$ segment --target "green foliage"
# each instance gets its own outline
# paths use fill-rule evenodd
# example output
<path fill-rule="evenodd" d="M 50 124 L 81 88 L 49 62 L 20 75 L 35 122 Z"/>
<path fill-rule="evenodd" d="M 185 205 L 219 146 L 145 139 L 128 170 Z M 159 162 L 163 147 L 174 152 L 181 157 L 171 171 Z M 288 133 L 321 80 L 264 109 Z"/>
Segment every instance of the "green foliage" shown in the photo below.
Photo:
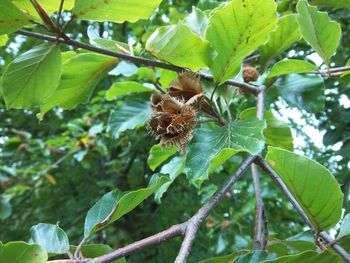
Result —
<path fill-rule="evenodd" d="M 175 154 L 177 150 L 176 147 L 172 147 L 162 148 L 158 143 L 151 148 L 148 159 L 147 161 L 150 168 L 154 171 L 156 168 L 170 157 Z"/>
<path fill-rule="evenodd" d="M 32 49 L 20 55 L 11 63 L 9 65 L 3 75 L 1 84 L 3 93 L 7 108 L 13 108 L 17 109 L 24 108 L 31 108 L 41 103 L 53 94 L 59 83 L 61 76 L 61 58 L 59 45 L 53 44 L 43 44 Z"/>
<path fill-rule="evenodd" d="M 2 244 L 0 241 L 0 262 L 13 263 L 46 263 L 47 258 L 47 254 L 39 245 L 35 244 L 30 244 L 23 242 L 10 242 L 6 244 Z"/>
<path fill-rule="evenodd" d="M 181 22 L 177 23 L 179 24 L 159 28 L 151 35 L 146 44 L 146 50 L 153 54 L 155 56 L 177 66 L 188 68 L 194 71 L 210 66 L 213 54 L 212 50 L 208 42 L 202 39 L 197 35 L 191 31 L 189 27 Z"/>
<path fill-rule="evenodd" d="M 31 23 L 30 18 L 25 14 L 16 8 L 16 6 L 9 0 L 0 0 L 0 4 L 3 10 L 7 10 L 0 13 L 0 25 L 1 23 L 0 31 L 0 35 L 11 33 Z"/>
<path fill-rule="evenodd" d="M 277 89 L 281 97 L 291 106 L 311 112 L 319 112 L 323 111 L 325 103 L 324 87 L 324 83 L 322 77 L 315 75 L 310 75 L 290 74 L 284 76 L 276 81 L 274 85 Z"/>
<path fill-rule="evenodd" d="M 87 237 L 100 230 L 107 225 L 112 223 L 131 211 L 137 206 L 145 199 L 155 192 L 158 188 L 169 180 L 165 177 L 161 177 L 147 188 L 140 189 L 135 191 L 123 192 L 117 189 L 104 195 L 89 211 L 85 219 L 84 230 L 84 236 Z"/>
<path fill-rule="evenodd" d="M 303 37 L 316 51 L 328 65 L 330 57 L 335 53 L 338 46 L 340 40 L 341 34 L 341 29 L 339 24 L 335 21 L 331 21 L 326 12 L 319 12 L 316 7 L 312 7 L 308 4 L 306 0 L 299 1 L 297 6 L 298 16 L 298 22 L 300 26 L 301 33 Z"/>
<path fill-rule="evenodd" d="M 271 60 L 275 58 L 291 46 L 294 42 L 298 41 L 301 37 L 299 26 L 297 22 L 297 17 L 294 13 L 289 15 L 281 16 L 278 21 L 276 30 L 270 33 L 268 42 L 259 48 L 260 56 L 260 62 L 265 68 Z"/>
<path fill-rule="evenodd" d="M 268 111 L 264 111 L 264 117 L 267 125 L 263 132 L 265 138 L 266 144 L 282 148 L 289 150 L 293 150 L 293 139 L 290 127 L 284 122 L 275 117 L 272 112 Z M 255 118 L 256 114 L 256 108 L 248 108 L 240 113 L 239 118 L 243 120 Z"/>
<path fill-rule="evenodd" d="M 106 100 L 112 100 L 118 97 L 131 94 L 133 93 L 144 92 L 151 92 L 155 90 L 152 86 L 144 84 L 141 84 L 137 82 L 131 81 L 126 81 L 124 82 L 118 82 L 114 83 L 106 93 Z"/>
<path fill-rule="evenodd" d="M 343 195 L 337 182 L 331 173 L 323 166 L 312 160 L 288 151 L 277 148 L 269 147 L 266 159 L 272 167 L 281 177 L 294 197 L 303 208 L 309 219 L 319 232 L 325 230 L 334 225 L 340 220 Z"/>
<path fill-rule="evenodd" d="M 272 0 L 263 0 L 259 2 L 252 0 L 239 0 L 230 2 L 226 5 L 224 4 L 215 10 L 210 17 L 208 27 L 206 31 L 206 37 L 217 53 L 212 66 L 210 68 L 217 83 L 222 83 L 232 77 L 234 77 L 239 73 L 242 61 L 247 56 L 257 48 L 268 40 L 269 33 L 275 29 L 277 21 L 276 8 L 276 3 Z M 230 30 L 230 28 L 235 28 L 235 30 Z"/>
<path fill-rule="evenodd" d="M 188 148 L 188 153 L 186 166 L 187 168 L 187 174 L 190 180 L 190 182 L 197 186 L 201 185 L 203 181 L 208 179 L 209 173 L 217 168 L 233 155 L 242 152 L 247 152 L 251 154 L 255 154 L 261 151 L 264 146 L 263 130 L 266 126 L 265 122 L 255 119 L 249 119 L 251 120 L 237 121 L 233 122 L 221 127 L 203 127 L 196 130 L 194 137 Z"/>
<path fill-rule="evenodd" d="M 91 258 L 104 255 L 116 248 L 139 240 L 187 220 L 206 202 L 249 154 L 264 154 L 268 145 L 282 148 L 269 147 L 266 158 L 281 177 L 319 231 L 340 223 L 339 244 L 349 250 L 349 215 L 339 222 L 342 206 L 349 213 L 349 152 L 350 146 L 348 96 L 349 71 L 331 73 L 332 77 L 314 73 L 321 69 L 349 65 L 349 13 L 347 1 L 302 0 L 298 1 L 246 0 L 219 1 L 215 0 L 138 1 L 66 0 L 58 21 L 59 1 L 39 0 L 52 22 L 42 18 L 28 0 L 0 0 L 0 74 L 2 78 L 0 109 L 0 213 L 2 241 L 29 240 L 28 228 L 34 243 L 12 242 L 0 246 L 0 262 L 42 263 L 47 261 L 47 257 L 64 258 L 70 244 L 80 244 L 83 220 L 85 243 L 80 251 L 84 257 Z M 331 247 L 321 253 L 314 243 L 315 236 L 309 231 L 303 232 L 305 224 L 273 182 L 266 176 L 260 176 L 261 189 L 266 213 L 269 219 L 269 237 L 267 251 L 250 252 L 255 224 L 255 192 L 249 169 L 225 195 L 205 220 L 198 233 L 187 262 L 343 262 Z M 135 62 L 139 57 L 152 60 L 158 59 L 202 74 L 213 73 L 215 82 L 202 78 L 203 97 L 185 106 L 199 111 L 187 138 L 194 137 L 187 146 L 187 154 L 181 155 L 175 147 L 161 148 L 147 130 L 151 110 L 149 100 L 150 94 L 160 90 L 172 93 L 177 86 L 168 87 L 178 76 L 177 72 L 148 66 L 147 60 L 142 60 L 143 66 Z M 246 89 L 220 84 L 232 78 L 243 85 L 241 65 L 247 62 L 261 74 L 258 80 L 248 84 L 267 87 L 263 121 L 256 120 L 256 97 L 244 93 Z M 128 256 L 128 262 L 173 262 L 182 239 L 178 238 Z M 68 38 L 58 31 L 63 28 L 69 38 L 104 49 L 106 53 L 119 52 L 123 57 L 134 56 L 133 62 L 128 61 L 77 48 L 74 41 L 59 44 L 42 44 L 42 40 L 13 33 L 24 26 L 30 31 L 60 37 L 59 43 Z M 303 132 L 311 126 L 324 134 L 323 147 L 317 149 Z M 178 101 L 184 102 L 193 85 L 183 85 Z M 301 114 L 301 118 L 290 115 L 288 107 Z M 318 162 L 291 152 L 293 148 Z M 46 119 L 40 122 L 35 117 L 40 105 L 40 120 L 46 114 Z M 56 225 L 37 222 L 59 222 L 66 233 Z M 181 109 L 171 113 L 183 117 Z M 307 3 L 321 7 L 325 14 Z M 74 252 L 76 246 L 70 245 L 70 252 Z M 124 258 L 113 262 L 126 263 Z M 292 134 L 297 136 L 294 147 Z M 24 111 L 8 110 L 18 107 Z M 323 58 L 323 64 L 315 52 Z"/>
<path fill-rule="evenodd" d="M 137 0 L 130 0 L 127 2 L 120 0 L 114 1 L 92 0 L 93 1 L 76 0 L 75 5 L 73 10 L 73 14 L 80 19 L 85 20 L 90 20 L 102 22 L 105 21 L 109 21 L 117 23 L 121 23 L 127 21 L 134 22 L 140 19 L 146 19 L 150 17 L 158 6 L 162 0 L 146 0 L 141 2 Z"/>
<path fill-rule="evenodd" d="M 118 138 L 121 132 L 123 132 L 129 129 L 133 129 L 141 126 L 145 124 L 149 118 L 151 113 L 150 110 L 150 103 L 147 101 L 137 98 L 139 99 L 132 99 L 127 101 L 118 108 L 112 111 L 110 116 L 108 122 L 107 130 L 114 136 L 112 137 Z"/>
<path fill-rule="evenodd" d="M 61 81 L 55 92 L 42 103 L 40 117 L 42 119 L 45 113 L 54 107 L 59 106 L 66 109 L 71 109 L 80 103 L 87 103 L 94 89 L 98 83 L 108 72 L 111 68 L 117 64 L 118 60 L 113 58 L 102 55 L 90 53 L 85 53 L 74 56 L 66 61 L 63 66 L 63 69 Z"/>
<path fill-rule="evenodd" d="M 319 68 L 307 61 L 291 59 L 290 60 L 286 60 L 280 61 L 273 66 L 267 78 L 271 78 L 283 75 L 285 75 L 293 73 L 306 73 L 317 70 Z"/>
<path fill-rule="evenodd" d="M 48 253 L 61 254 L 67 253 L 69 250 L 69 243 L 68 238 L 66 234 L 58 225 L 46 224 L 40 223 L 40 224 L 33 226 L 30 231 L 31 233 L 31 239 L 34 243 L 38 244 L 48 252 Z"/>

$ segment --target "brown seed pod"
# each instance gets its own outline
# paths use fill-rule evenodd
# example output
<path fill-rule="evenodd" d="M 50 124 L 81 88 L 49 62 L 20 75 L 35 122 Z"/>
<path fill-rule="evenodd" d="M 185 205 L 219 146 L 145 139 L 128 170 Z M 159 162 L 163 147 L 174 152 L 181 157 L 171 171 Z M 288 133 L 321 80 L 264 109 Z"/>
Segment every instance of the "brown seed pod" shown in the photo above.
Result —
<path fill-rule="evenodd" d="M 244 82 L 249 83 L 247 82 L 256 81 L 258 79 L 259 75 L 259 73 L 256 68 L 249 66 L 244 66 L 243 69 L 243 76 Z"/>
<path fill-rule="evenodd" d="M 149 122 L 150 133 L 156 137 L 160 137 L 160 144 L 165 147 L 170 146 L 176 146 L 180 148 L 183 153 L 185 153 L 185 147 L 192 137 L 192 133 L 197 122 L 196 117 L 198 111 L 189 105 L 168 95 L 154 94 L 151 99 L 153 114 Z"/>
<path fill-rule="evenodd" d="M 171 82 L 168 90 L 168 94 L 173 97 L 177 97 L 182 99 L 186 102 L 197 95 L 202 94 L 203 94 L 203 89 L 200 83 L 200 81 L 198 77 L 189 72 L 184 72 L 175 80 Z"/>

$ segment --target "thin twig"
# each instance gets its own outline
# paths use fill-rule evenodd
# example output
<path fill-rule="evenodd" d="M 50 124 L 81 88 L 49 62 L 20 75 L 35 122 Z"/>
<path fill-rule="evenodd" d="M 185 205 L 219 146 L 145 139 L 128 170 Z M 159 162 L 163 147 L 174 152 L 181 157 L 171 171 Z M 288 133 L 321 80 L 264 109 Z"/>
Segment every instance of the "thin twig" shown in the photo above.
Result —
<path fill-rule="evenodd" d="M 267 248 L 268 241 L 269 237 L 268 220 L 267 213 L 266 215 L 266 211 L 263 206 L 263 218 L 264 232 L 262 246 L 262 250 L 266 250 Z"/>
<path fill-rule="evenodd" d="M 254 237 L 253 250 L 261 250 L 263 246 L 263 239 L 262 235 L 263 223 L 264 205 L 263 200 L 261 194 L 261 190 L 258 170 L 256 165 L 252 163 L 251 167 L 253 182 L 255 192 L 256 202 L 256 219 L 254 233 Z M 263 86 L 260 93 L 257 96 L 257 105 L 256 107 L 257 111 L 256 115 L 259 120 L 263 120 L 264 118 L 265 95 L 265 87 Z"/>
<path fill-rule="evenodd" d="M 173 225 L 168 229 L 154 235 L 133 243 L 122 248 L 120 248 L 112 252 L 102 256 L 91 259 L 86 262 L 90 263 L 102 263 L 111 262 L 111 261 L 128 255 L 132 253 L 153 245 L 157 245 L 165 241 L 175 237 L 183 235 L 186 231 L 187 223 L 181 223 L 183 224 Z M 78 261 L 78 263 L 83 263 L 83 261 Z"/>
<path fill-rule="evenodd" d="M 286 196 L 297 212 L 300 214 L 304 221 L 316 235 L 322 237 L 326 243 L 331 244 L 331 247 L 348 263 L 350 263 L 350 254 L 342 247 L 338 244 L 324 231 L 318 234 L 315 228 L 309 220 L 306 213 L 293 196 L 290 192 L 287 187 L 279 176 L 270 166 L 264 159 L 258 156 L 256 162 L 273 180 L 279 187 Z"/>
<path fill-rule="evenodd" d="M 263 215 L 263 208 L 264 206 L 261 194 L 260 183 L 258 171 L 256 164 L 252 164 L 251 167 L 252 176 L 256 200 L 256 217 L 255 222 L 254 235 L 253 250 L 261 250 L 262 248 L 262 241 Z"/>
<path fill-rule="evenodd" d="M 162 62 L 144 58 L 138 57 L 109 50 L 97 47 L 74 40 L 68 39 L 58 38 L 54 36 L 42 34 L 24 30 L 20 30 L 15 33 L 19 34 L 39 39 L 46 40 L 52 42 L 57 42 L 91 51 L 109 56 L 115 57 L 121 59 L 130 61 L 134 63 L 140 64 L 144 64 L 150 66 L 161 68 L 177 72 L 184 72 L 190 70 Z M 233 80 L 227 80 L 224 84 L 235 86 L 244 89 L 248 92 L 255 94 L 259 94 L 259 90 L 256 86 L 246 83 L 240 82 Z M 205 80 L 214 81 L 213 75 L 206 74 L 201 72 L 194 73 L 200 77 L 200 78 Z"/>
<path fill-rule="evenodd" d="M 60 20 L 62 13 L 64 2 L 66 0 L 61 0 L 60 3 L 60 4 L 57 17 L 56 26 L 58 29 L 60 26 Z"/>
<path fill-rule="evenodd" d="M 187 221 L 188 225 L 187 226 L 185 237 L 177 257 L 174 263 L 185 263 L 189 254 L 197 232 L 199 227 L 203 221 L 208 215 L 213 208 L 218 204 L 221 199 L 225 194 L 238 180 L 247 169 L 255 160 L 255 156 L 249 156 L 241 163 L 233 174 L 229 178 L 213 196 L 209 200 L 205 205 L 201 207 L 198 211 L 191 219 Z"/>

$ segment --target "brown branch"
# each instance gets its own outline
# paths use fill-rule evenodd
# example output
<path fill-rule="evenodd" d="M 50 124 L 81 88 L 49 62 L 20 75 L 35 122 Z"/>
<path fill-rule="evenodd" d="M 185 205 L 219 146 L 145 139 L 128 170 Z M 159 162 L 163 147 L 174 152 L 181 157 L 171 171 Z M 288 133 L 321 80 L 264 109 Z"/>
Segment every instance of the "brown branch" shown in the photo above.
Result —
<path fill-rule="evenodd" d="M 262 233 L 263 223 L 264 205 L 263 200 L 261 194 L 261 190 L 258 170 L 256 165 L 252 163 L 251 167 L 253 182 L 255 192 L 256 202 L 256 214 L 254 234 L 253 250 L 262 249 L 263 245 L 263 238 Z M 262 87 L 262 91 L 258 94 L 257 99 L 257 111 L 256 115 L 258 119 L 263 120 L 264 118 L 265 95 L 265 87 Z M 264 239 L 268 238 L 268 233 L 266 238 L 268 231 L 266 224 L 264 225 L 265 233 Z"/>
<path fill-rule="evenodd" d="M 185 263 L 188 256 L 195 238 L 197 232 L 199 227 L 203 221 L 208 215 L 213 208 L 218 204 L 221 199 L 225 194 L 238 180 L 247 169 L 254 161 L 256 157 L 254 156 L 249 156 L 241 163 L 233 174 L 229 178 L 213 196 L 209 200 L 205 205 L 201 207 L 198 211 L 191 219 L 187 221 L 187 226 L 184 240 L 182 244 L 179 252 L 177 257 L 175 261 L 177 263 Z"/>
<path fill-rule="evenodd" d="M 264 159 L 259 156 L 256 159 L 256 163 L 266 172 L 279 187 L 286 196 L 297 212 L 300 214 L 304 221 L 314 233 L 321 237 L 327 243 L 346 261 L 344 262 L 350 263 L 350 254 L 343 248 L 338 244 L 324 231 L 318 234 L 315 228 L 309 220 L 306 214 L 303 209 L 299 204 L 294 197 L 290 192 L 287 187 L 279 176 L 270 166 Z"/>
<path fill-rule="evenodd" d="M 57 38 L 56 36 L 47 35 L 24 30 L 20 30 L 15 33 L 27 36 L 52 42 L 57 42 L 75 47 L 80 48 L 109 56 L 118 58 L 123 60 L 127 60 L 138 64 L 142 64 L 150 66 L 155 67 L 166 69 L 172 71 L 179 72 L 190 71 L 186 69 L 162 62 L 144 58 L 122 53 L 117 52 L 97 47 L 74 40 L 69 39 L 65 39 L 61 37 Z M 258 94 L 260 91 L 256 86 L 246 83 L 239 82 L 234 80 L 227 80 L 224 84 L 235 86 L 244 89 L 248 92 L 255 94 Z M 214 81 L 213 75 L 206 74 L 201 72 L 194 73 L 201 78 L 210 81 Z"/>
<path fill-rule="evenodd" d="M 84 262 L 93 263 L 102 263 L 111 262 L 111 261 L 125 256 L 150 246 L 159 244 L 174 237 L 183 235 L 186 231 L 187 223 L 181 223 L 183 224 L 173 225 L 168 229 L 154 235 L 133 243 L 122 248 L 120 248 L 112 252 L 102 256 L 91 259 L 86 261 L 80 260 L 76 263 L 86 263 Z"/>

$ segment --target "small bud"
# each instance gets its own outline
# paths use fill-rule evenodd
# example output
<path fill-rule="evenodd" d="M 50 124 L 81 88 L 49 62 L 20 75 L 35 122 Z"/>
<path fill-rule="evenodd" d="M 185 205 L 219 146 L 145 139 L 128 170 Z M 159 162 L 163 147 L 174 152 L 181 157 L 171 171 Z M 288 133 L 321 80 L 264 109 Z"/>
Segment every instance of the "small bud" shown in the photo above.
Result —
<path fill-rule="evenodd" d="M 244 82 L 249 83 L 247 82 L 256 81 L 258 79 L 259 75 L 259 73 L 256 68 L 249 66 L 244 66 L 243 69 L 243 76 Z"/>

